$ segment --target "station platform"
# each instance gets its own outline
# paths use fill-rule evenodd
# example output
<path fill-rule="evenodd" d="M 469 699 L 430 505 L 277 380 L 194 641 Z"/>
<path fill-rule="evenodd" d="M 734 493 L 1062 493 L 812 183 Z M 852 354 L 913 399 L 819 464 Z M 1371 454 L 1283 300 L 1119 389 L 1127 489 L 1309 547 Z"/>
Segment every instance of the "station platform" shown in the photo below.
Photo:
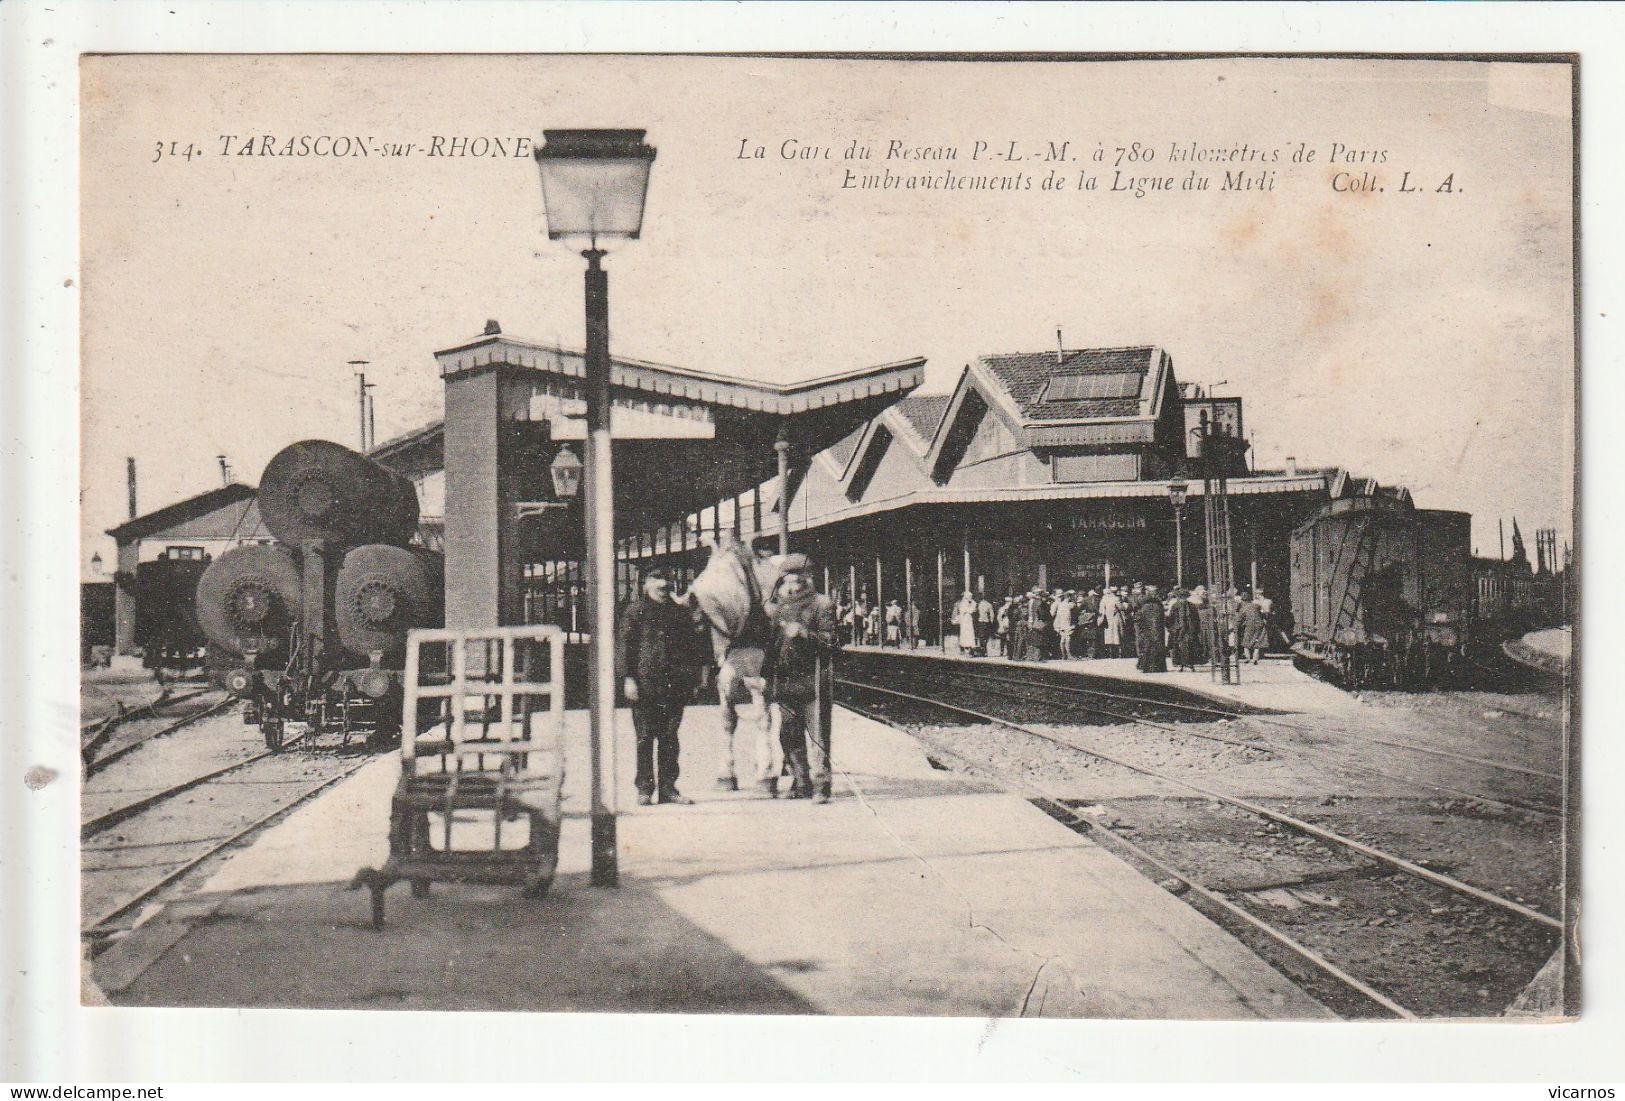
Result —
<path fill-rule="evenodd" d="M 1510 640 L 1504 644 L 1503 649 L 1511 658 L 1533 668 L 1558 676 L 1565 676 L 1572 666 L 1572 627 L 1560 627 L 1531 632 L 1518 639 Z"/>
<path fill-rule="evenodd" d="M 1026 662 L 1014 661 L 999 656 L 968 657 L 951 646 L 947 652 L 936 647 L 907 649 L 848 646 L 844 652 L 863 654 L 898 654 L 959 663 L 1003 665 L 1066 672 L 1133 683 L 1168 686 L 1222 703 L 1237 703 L 1260 709 L 1307 714 L 1336 714 L 1359 710 L 1359 698 L 1298 669 L 1289 658 L 1278 656 L 1262 658 L 1258 664 L 1242 664 L 1239 684 L 1221 684 L 1205 666 L 1191 672 L 1175 670 L 1153 674 L 1138 671 L 1135 657 Z"/>
<path fill-rule="evenodd" d="M 240 850 L 196 891 L 171 901 L 93 961 L 89 999 L 103 994 L 115 1005 L 1136 1018 L 1177 1019 L 1312 1019 L 1331 1015 L 1239 942 L 1098 846 L 1054 821 L 1022 798 L 934 769 L 912 738 L 838 708 L 835 727 L 836 795 L 829 805 L 713 790 L 720 738 L 716 708 L 694 706 L 684 716 L 681 787 L 696 806 L 634 806 L 629 715 L 618 726 L 620 888 L 590 887 L 585 775 L 578 765 L 568 775 L 559 875 L 545 900 L 525 900 L 514 889 L 436 885 L 430 898 L 414 899 L 403 883 L 390 890 L 386 928 L 371 929 L 367 892 L 344 889 L 358 867 L 382 863 L 398 758 L 380 757 Z M 571 711 L 566 740 L 574 762 L 585 762 L 585 713 Z"/>

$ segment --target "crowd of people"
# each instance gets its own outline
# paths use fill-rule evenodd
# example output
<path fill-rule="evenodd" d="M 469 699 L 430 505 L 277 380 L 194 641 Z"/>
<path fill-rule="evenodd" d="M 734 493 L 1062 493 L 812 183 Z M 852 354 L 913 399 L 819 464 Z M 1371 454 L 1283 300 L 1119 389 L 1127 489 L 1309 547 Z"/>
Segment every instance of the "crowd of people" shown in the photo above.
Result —
<path fill-rule="evenodd" d="M 968 656 L 999 656 L 1026 661 L 1135 657 L 1141 672 L 1162 672 L 1171 667 L 1189 670 L 1211 662 L 1211 625 L 1216 606 L 1230 611 L 1226 644 L 1234 660 L 1256 663 L 1272 645 L 1286 636 L 1276 617 L 1274 601 L 1261 589 L 1233 589 L 1215 600 L 1201 584 L 1189 589 L 1177 585 L 1164 595 L 1157 585 L 1136 582 L 1086 590 L 1033 588 L 1025 593 L 1012 593 L 996 604 L 986 596 L 965 591 L 952 607 L 944 630 L 957 639 L 959 651 Z M 895 598 L 883 606 L 861 594 L 854 600 L 841 600 L 836 612 L 844 643 L 900 648 L 919 644 L 921 617 L 917 604 L 905 607 Z"/>
<path fill-rule="evenodd" d="M 1140 672 L 1166 672 L 1170 666 L 1188 671 L 1211 662 L 1212 622 L 1217 611 L 1229 611 L 1225 643 L 1234 659 L 1256 664 L 1280 633 L 1273 625 L 1274 603 L 1262 590 L 1232 590 L 1214 599 L 1201 584 L 1190 589 L 1175 585 L 1165 596 L 1156 585 L 1137 582 L 1126 586 L 1108 586 L 1087 591 L 1037 588 L 1007 597 L 995 614 L 993 636 L 972 653 L 985 654 L 995 651 L 1016 660 L 1031 661 L 1135 657 Z"/>

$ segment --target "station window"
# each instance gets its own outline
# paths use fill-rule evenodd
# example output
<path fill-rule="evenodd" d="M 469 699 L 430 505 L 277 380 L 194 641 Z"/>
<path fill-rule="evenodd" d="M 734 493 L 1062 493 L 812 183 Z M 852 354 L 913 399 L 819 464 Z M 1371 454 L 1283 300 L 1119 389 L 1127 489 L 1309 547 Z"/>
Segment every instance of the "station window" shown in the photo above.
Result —
<path fill-rule="evenodd" d="M 1132 454 L 1083 454 L 1079 455 L 1057 455 L 1052 458 L 1052 475 L 1055 482 L 1133 481 L 1139 477 L 1139 456 Z"/>
<path fill-rule="evenodd" d="M 205 557 L 204 548 L 199 546 L 170 546 L 164 550 L 164 557 L 169 559 L 192 560 L 201 560 Z"/>

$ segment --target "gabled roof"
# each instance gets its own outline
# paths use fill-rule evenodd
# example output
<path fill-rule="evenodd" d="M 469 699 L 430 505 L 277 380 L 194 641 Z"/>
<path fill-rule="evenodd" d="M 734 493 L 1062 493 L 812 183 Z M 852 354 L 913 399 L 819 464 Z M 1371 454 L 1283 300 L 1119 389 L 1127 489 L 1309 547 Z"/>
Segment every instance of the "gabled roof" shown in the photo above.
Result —
<path fill-rule="evenodd" d="M 368 457 L 402 473 L 418 473 L 440 469 L 443 464 L 443 422 L 437 419 L 421 427 L 375 445 L 367 453 Z"/>
<path fill-rule="evenodd" d="M 971 393 L 1004 421 L 1021 445 L 1029 449 L 1083 446 L 1132 446 L 1152 443 L 1173 375 L 1171 358 L 1156 345 L 1037 353 L 1017 353 L 981 356 L 963 372 L 931 440 L 928 463 L 931 470 L 938 471 L 953 428 Z M 1097 393 L 1133 395 L 1096 397 Z"/>
<path fill-rule="evenodd" d="M 1149 391 L 1147 375 L 1154 377 L 1163 355 L 1154 345 L 1122 348 L 1086 349 L 1060 352 L 1003 354 L 981 357 L 979 362 L 1009 395 L 1024 422 L 1063 421 L 1140 416 L 1150 413 L 1146 406 L 1159 396 Z M 1068 391 L 1056 385 L 1063 381 L 1093 376 L 1097 379 L 1119 375 L 1132 380 L 1128 391 L 1110 396 L 1068 399 L 1060 395 Z"/>
<path fill-rule="evenodd" d="M 842 475 L 850 463 L 869 427 L 869 422 L 859 426 L 833 446 L 819 453 L 821 457 L 827 457 L 831 462 L 832 473 L 838 478 Z"/>
<path fill-rule="evenodd" d="M 928 395 L 909 395 L 868 422 L 856 436 L 855 446 L 834 457 L 840 466 L 832 471 L 845 492 L 850 495 L 855 491 L 856 481 L 870 451 L 877 446 L 888 446 L 893 439 L 901 439 L 923 471 L 945 413 L 952 403 L 954 394 L 932 394 Z"/>
<path fill-rule="evenodd" d="M 892 408 L 903 416 L 920 441 L 928 448 L 933 439 L 952 398 L 952 394 L 911 394 Z"/>
<path fill-rule="evenodd" d="M 1374 478 L 1356 476 L 1346 469 L 1337 468 L 1328 481 L 1328 496 L 1335 501 L 1353 498 L 1373 498 L 1405 508 L 1414 507 L 1411 493 L 1406 486 L 1383 486 Z"/>
<path fill-rule="evenodd" d="M 106 532 L 121 544 L 175 528 L 185 527 L 184 536 L 194 538 L 231 538 L 234 532 L 245 537 L 258 526 L 255 487 L 236 482 L 204 492 L 131 519 Z M 222 511 L 241 502 L 247 502 L 246 508 L 232 509 L 228 514 Z"/>

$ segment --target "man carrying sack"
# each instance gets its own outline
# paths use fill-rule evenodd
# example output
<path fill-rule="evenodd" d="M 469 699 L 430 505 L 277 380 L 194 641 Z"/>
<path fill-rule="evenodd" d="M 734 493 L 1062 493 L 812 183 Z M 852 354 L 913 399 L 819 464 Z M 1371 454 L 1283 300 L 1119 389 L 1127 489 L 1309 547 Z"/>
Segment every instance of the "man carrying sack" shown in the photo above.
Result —
<path fill-rule="evenodd" d="M 767 610 L 774 627 L 774 643 L 768 654 L 769 696 L 778 712 L 782 749 L 793 780 L 789 798 L 811 798 L 820 803 L 828 803 L 832 787 L 831 732 L 833 705 L 833 656 L 836 645 L 837 622 L 833 603 L 814 587 L 810 562 L 805 554 L 787 554 L 777 562 L 782 574 Z"/>

